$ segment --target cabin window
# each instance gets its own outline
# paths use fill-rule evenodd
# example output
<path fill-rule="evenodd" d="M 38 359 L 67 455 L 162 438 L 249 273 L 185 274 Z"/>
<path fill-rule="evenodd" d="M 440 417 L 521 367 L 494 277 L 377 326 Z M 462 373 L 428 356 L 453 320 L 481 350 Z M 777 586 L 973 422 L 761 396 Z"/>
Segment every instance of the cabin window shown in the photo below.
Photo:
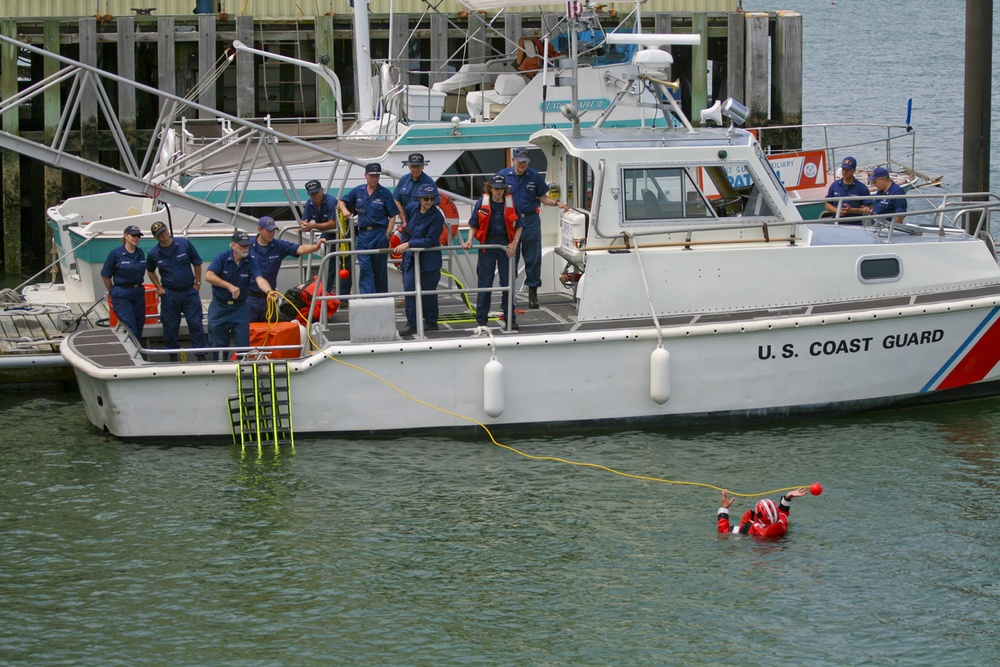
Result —
<path fill-rule="evenodd" d="M 859 262 L 858 266 L 859 278 L 862 283 L 877 283 L 898 281 L 901 276 L 901 259 L 895 255 L 885 255 L 883 256 L 870 256 L 862 258 Z"/>
<path fill-rule="evenodd" d="M 714 220 L 714 215 L 711 207 L 693 179 L 688 169 L 675 167 L 636 167 L 622 169 L 622 199 L 624 218 L 627 223 L 661 222 L 668 219 L 698 220 Z"/>

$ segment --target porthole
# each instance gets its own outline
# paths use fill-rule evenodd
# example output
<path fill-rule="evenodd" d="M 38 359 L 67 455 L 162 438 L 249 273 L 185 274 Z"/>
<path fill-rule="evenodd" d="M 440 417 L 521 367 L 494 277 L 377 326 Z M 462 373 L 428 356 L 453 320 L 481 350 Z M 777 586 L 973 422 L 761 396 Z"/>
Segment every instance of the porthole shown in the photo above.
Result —
<path fill-rule="evenodd" d="M 895 255 L 883 255 L 879 256 L 868 256 L 861 258 L 858 264 L 858 275 L 861 282 L 866 284 L 898 281 L 901 277 L 902 271 L 900 258 Z"/>

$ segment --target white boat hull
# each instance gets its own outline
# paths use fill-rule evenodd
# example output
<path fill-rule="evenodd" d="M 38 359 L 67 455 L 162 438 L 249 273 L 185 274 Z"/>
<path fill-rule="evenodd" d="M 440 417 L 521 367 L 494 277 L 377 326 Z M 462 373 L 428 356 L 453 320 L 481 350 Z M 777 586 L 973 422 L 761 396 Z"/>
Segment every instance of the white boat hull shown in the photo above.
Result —
<path fill-rule="evenodd" d="M 502 397 L 486 391 L 483 371 L 493 356 L 489 337 L 331 347 L 308 358 L 290 362 L 292 415 L 296 435 L 390 432 L 477 426 L 528 426 L 542 428 L 556 424 L 642 420 L 670 424 L 701 417 L 757 418 L 803 412 L 839 412 L 880 407 L 905 400 L 944 401 L 955 397 L 942 389 L 997 381 L 996 354 L 990 350 L 1000 297 L 934 307 L 914 307 L 848 315 L 769 319 L 735 324 L 686 326 L 664 330 L 663 346 L 670 355 L 665 365 L 650 361 L 657 344 L 655 329 L 497 336 L 495 357 L 502 365 Z M 181 365 L 157 369 L 96 369 L 64 347 L 64 353 L 76 369 L 89 421 L 115 436 L 131 439 L 181 439 L 193 436 L 226 438 L 231 434 L 228 397 L 236 392 L 237 364 Z M 667 384 L 669 397 L 660 405 L 651 393 L 651 377 Z M 503 411 L 495 417 L 486 412 L 499 401 Z"/>

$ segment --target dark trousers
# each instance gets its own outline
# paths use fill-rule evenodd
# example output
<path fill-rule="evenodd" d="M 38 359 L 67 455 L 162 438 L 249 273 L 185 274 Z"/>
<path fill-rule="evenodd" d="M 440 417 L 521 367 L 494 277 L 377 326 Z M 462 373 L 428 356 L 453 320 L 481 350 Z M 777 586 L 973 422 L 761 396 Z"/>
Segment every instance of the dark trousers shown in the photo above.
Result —
<path fill-rule="evenodd" d="M 202 305 L 198 292 L 193 287 L 186 290 L 175 291 L 167 288 L 161 298 L 160 307 L 161 323 L 163 327 L 164 347 L 168 349 L 175 349 L 179 348 L 178 335 L 182 314 L 186 321 L 190 334 L 192 347 L 201 348 L 206 346 L 205 331 L 204 332 Z"/>
<path fill-rule="evenodd" d="M 488 288 L 493 286 L 495 274 L 499 273 L 500 287 L 506 287 L 510 285 L 510 270 L 509 259 L 503 249 L 480 249 L 477 264 L 477 288 Z M 487 325 L 492 296 L 492 292 L 479 292 L 477 296 L 476 317 L 477 323 L 481 326 Z M 501 304 L 504 315 L 508 314 L 508 292 L 501 292 Z M 516 322 L 516 317 L 513 312 L 514 308 L 513 301 L 510 308 L 511 326 Z"/>
<path fill-rule="evenodd" d="M 143 285 L 135 287 L 128 287 L 112 286 L 110 293 L 112 306 L 119 321 L 138 339 L 142 336 L 146 316 L 145 309 L 145 293 Z"/>
<path fill-rule="evenodd" d="M 532 287 L 541 287 L 540 273 L 541 269 L 541 226 L 539 214 L 528 215 L 522 219 L 523 227 L 515 259 L 515 275 L 523 256 L 525 268 L 525 286 Z"/>
<path fill-rule="evenodd" d="M 438 294 L 422 294 L 421 298 L 422 314 L 425 324 L 437 324 L 439 309 Z M 436 290 L 440 280 L 441 273 L 439 269 L 420 272 L 420 286 L 423 293 Z M 405 296 L 405 310 L 407 325 L 412 328 L 416 329 L 416 296 Z M 403 272 L 403 287 L 406 292 L 415 290 L 415 278 L 414 263 L 410 262 Z"/>
<path fill-rule="evenodd" d="M 388 292 L 388 272 L 387 268 L 388 252 L 378 254 L 357 255 L 359 293 L 363 294 L 380 293 Z M 388 249 L 389 245 L 386 227 L 377 227 L 373 229 L 358 232 L 356 240 L 356 250 Z"/>
<path fill-rule="evenodd" d="M 208 315 L 209 319 L 208 329 L 209 343 L 212 347 L 228 347 L 232 339 L 232 345 L 238 347 L 248 347 L 250 342 L 249 319 L 249 314 L 246 302 L 237 303 L 232 305 L 223 304 L 213 300 L 209 307 Z"/>

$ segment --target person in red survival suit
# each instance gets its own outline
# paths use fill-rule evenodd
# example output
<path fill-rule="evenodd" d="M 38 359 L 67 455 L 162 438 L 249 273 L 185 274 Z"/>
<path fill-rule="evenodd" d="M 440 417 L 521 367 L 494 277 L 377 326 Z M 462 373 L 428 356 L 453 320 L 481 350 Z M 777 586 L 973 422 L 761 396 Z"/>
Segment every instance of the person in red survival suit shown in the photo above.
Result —
<path fill-rule="evenodd" d="M 738 525 L 731 526 L 729 519 L 729 508 L 734 503 L 734 498 L 729 498 L 727 489 L 722 491 L 722 497 L 721 506 L 718 513 L 718 532 L 745 534 L 762 538 L 775 538 L 783 536 L 787 532 L 790 509 L 790 502 L 792 498 L 806 496 L 807 488 L 800 488 L 783 495 L 777 505 L 770 499 L 764 499 L 759 501 L 754 509 L 748 510 L 744 513 Z"/>

